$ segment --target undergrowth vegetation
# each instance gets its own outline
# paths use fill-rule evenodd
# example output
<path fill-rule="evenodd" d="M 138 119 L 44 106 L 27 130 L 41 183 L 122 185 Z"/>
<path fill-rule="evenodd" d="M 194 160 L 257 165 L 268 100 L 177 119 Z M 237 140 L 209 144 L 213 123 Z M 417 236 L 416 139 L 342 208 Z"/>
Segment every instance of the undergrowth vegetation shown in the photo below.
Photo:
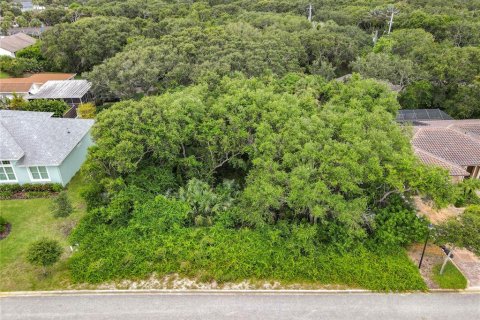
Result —
<path fill-rule="evenodd" d="M 222 214 L 215 225 L 208 227 L 187 227 L 189 208 L 185 203 L 159 196 L 143 204 L 137 202 L 128 222 L 120 226 L 112 224 L 111 217 L 115 210 L 122 210 L 118 203 L 112 205 L 116 208 L 92 210 L 72 236 L 72 241 L 80 243 L 79 250 L 71 259 L 71 268 L 74 281 L 96 283 L 112 280 L 144 278 L 155 272 L 159 275 L 177 273 L 189 277 L 194 277 L 203 282 L 215 280 L 220 283 L 248 279 L 280 281 L 284 283 L 307 282 L 327 285 L 334 284 L 378 290 L 422 290 L 427 289 L 415 266 L 410 262 L 402 249 L 389 251 L 369 249 L 364 245 L 358 245 L 350 250 L 341 250 L 336 245 L 321 243 L 321 228 L 303 223 L 295 224 L 281 223 L 256 229 L 244 228 L 237 229 L 231 228 L 232 219 L 227 212 Z"/>

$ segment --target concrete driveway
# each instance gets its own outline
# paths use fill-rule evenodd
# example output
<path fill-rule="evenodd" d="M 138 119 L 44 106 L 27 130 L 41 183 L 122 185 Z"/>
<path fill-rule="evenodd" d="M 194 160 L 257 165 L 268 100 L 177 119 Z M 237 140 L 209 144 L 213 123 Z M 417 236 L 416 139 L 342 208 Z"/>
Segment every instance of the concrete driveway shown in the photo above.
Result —
<path fill-rule="evenodd" d="M 468 289 L 475 290 L 480 290 L 480 258 L 470 251 L 465 249 L 458 248 L 454 250 L 454 255 L 453 260 L 455 264 L 461 271 L 467 279 L 468 283 Z"/>

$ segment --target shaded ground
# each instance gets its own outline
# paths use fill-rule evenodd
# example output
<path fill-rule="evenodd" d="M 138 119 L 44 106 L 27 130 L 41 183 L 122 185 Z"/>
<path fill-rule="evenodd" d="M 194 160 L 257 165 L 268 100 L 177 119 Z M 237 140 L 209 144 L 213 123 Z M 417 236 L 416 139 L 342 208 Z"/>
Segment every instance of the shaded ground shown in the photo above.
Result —
<path fill-rule="evenodd" d="M 438 210 L 432 207 L 430 203 L 424 201 L 419 197 L 415 197 L 414 200 L 415 205 L 420 214 L 428 218 L 432 224 L 438 224 L 452 217 L 456 217 L 464 212 L 465 208 L 458 208 L 451 205 L 445 208 Z"/>
<path fill-rule="evenodd" d="M 7 237 L 9 234 L 11 230 L 11 225 L 12 224 L 8 223 L 5 225 L 4 232 L 3 230 L 0 234 L 0 240 L 1 240 Z"/>

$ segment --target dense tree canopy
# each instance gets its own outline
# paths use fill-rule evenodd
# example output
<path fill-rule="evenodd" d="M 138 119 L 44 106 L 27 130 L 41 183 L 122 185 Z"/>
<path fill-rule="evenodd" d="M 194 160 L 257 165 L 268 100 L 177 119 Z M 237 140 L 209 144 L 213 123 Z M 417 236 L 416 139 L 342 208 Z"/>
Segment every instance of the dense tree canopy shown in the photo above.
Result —
<path fill-rule="evenodd" d="M 407 136 L 393 121 L 397 105 L 395 97 L 383 85 L 355 78 L 346 85 L 334 82 L 328 85 L 319 77 L 307 77 L 291 74 L 280 80 L 249 80 L 241 76 L 222 79 L 215 90 L 204 84 L 138 101 L 124 101 L 99 114 L 92 134 L 97 143 L 88 162 L 89 174 L 97 181 L 103 180 L 105 186 L 117 185 L 147 165 L 155 165 L 169 170 L 181 180 L 196 178 L 212 183 L 231 177 L 244 186 L 238 197 L 237 207 L 242 223 L 254 225 L 273 222 L 279 219 L 299 219 L 308 218 L 313 221 L 333 222 L 361 235 L 369 212 L 388 203 L 389 195 L 426 192 L 440 203 L 448 198 L 449 181 L 445 172 L 423 167 L 413 154 Z"/>
<path fill-rule="evenodd" d="M 223 76 L 239 71 L 249 76 L 272 74 L 281 76 L 288 72 L 297 71 L 322 76 L 329 80 L 356 71 L 364 76 L 388 81 L 403 87 L 399 100 L 403 108 L 441 108 L 457 118 L 479 117 L 480 112 L 475 97 L 478 93 L 480 24 L 477 14 L 480 4 L 479 0 L 460 0 L 410 1 L 395 3 L 386 0 L 364 1 L 331 0 L 313 1 L 313 23 L 307 21 L 306 2 L 298 0 L 269 0 L 260 2 L 251 0 L 213 1 L 175 1 L 157 0 L 145 2 L 137 0 L 90 0 L 79 3 L 72 0 L 59 1 L 42 1 L 48 9 L 37 14 L 23 13 L 10 1 L 2 5 L 6 24 L 32 24 L 36 20 L 55 27 L 44 34 L 43 55 L 54 64 L 46 69 L 53 71 L 88 72 L 83 75 L 94 83 L 94 90 L 100 102 L 158 94 L 179 86 L 195 84 L 207 79 L 213 83 Z M 389 21 L 393 9 L 395 13 L 392 33 L 388 34 Z M 30 69 L 41 70 L 34 65 Z"/>
<path fill-rule="evenodd" d="M 43 51 L 45 58 L 49 60 L 57 69 L 69 72 L 81 72 L 87 70 L 100 63 L 105 59 L 120 51 L 127 42 L 127 38 L 135 35 L 135 28 L 129 20 L 124 18 L 111 19 L 104 17 L 96 17 L 82 19 L 72 24 L 65 23 L 57 25 L 43 35 Z"/>
<path fill-rule="evenodd" d="M 86 76 L 94 83 L 95 90 L 99 96 L 131 97 L 138 92 L 144 93 L 157 92 L 160 86 L 171 88 L 180 85 L 187 85 L 198 79 L 219 76 L 237 71 L 241 71 L 250 76 L 259 76 L 269 71 L 281 75 L 291 71 L 301 71 L 300 62 L 305 59 L 303 49 L 299 40 L 280 30 L 258 30 L 247 24 L 241 23 L 227 25 L 223 28 L 211 28 L 204 30 L 197 28 L 186 29 L 180 32 L 165 36 L 157 41 L 148 40 L 141 40 L 126 47 L 124 51 L 97 67 Z"/>

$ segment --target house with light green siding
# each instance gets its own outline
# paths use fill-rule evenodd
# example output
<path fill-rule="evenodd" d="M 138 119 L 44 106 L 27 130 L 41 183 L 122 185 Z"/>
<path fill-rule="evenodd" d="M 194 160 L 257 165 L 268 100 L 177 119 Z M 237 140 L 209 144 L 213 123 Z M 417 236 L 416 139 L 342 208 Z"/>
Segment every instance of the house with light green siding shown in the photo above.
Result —
<path fill-rule="evenodd" d="M 57 118 L 53 117 L 53 113 L 45 112 L 36 112 L 5 110 L 0 110 L 0 184 L 11 183 L 59 183 L 65 186 L 80 168 L 86 158 L 88 147 L 93 144 L 90 134 L 90 130 L 94 122 L 93 120 L 81 119 Z"/>

